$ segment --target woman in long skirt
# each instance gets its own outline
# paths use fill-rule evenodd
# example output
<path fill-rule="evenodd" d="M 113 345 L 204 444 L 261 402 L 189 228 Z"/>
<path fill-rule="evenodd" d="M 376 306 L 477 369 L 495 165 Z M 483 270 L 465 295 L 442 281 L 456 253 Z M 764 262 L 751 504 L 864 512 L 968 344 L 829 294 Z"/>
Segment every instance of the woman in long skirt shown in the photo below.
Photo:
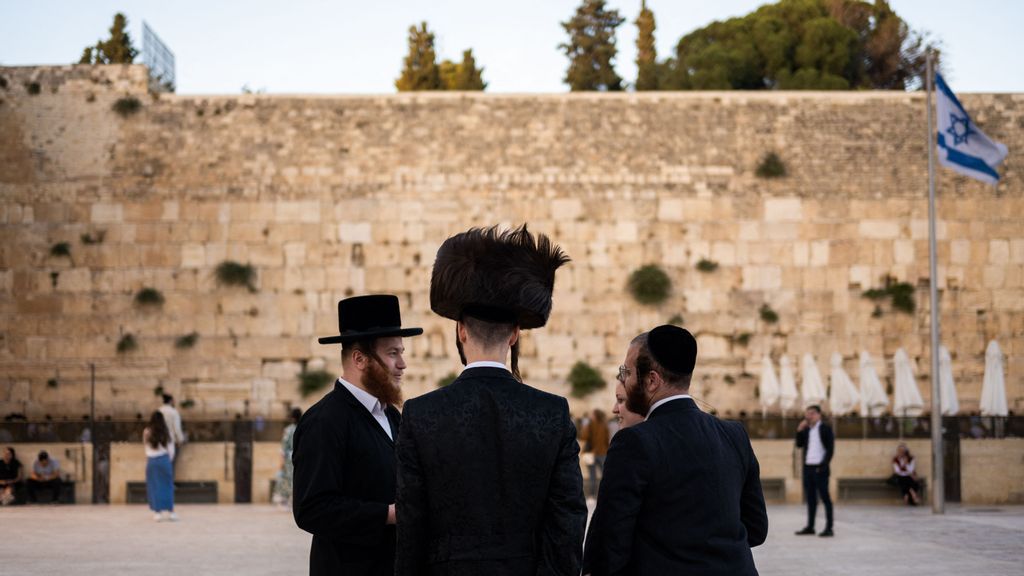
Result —
<path fill-rule="evenodd" d="M 154 521 L 177 521 L 178 518 L 174 511 L 174 494 L 172 461 L 174 456 L 175 445 L 171 440 L 165 420 L 161 412 L 154 411 L 148 424 L 143 433 L 145 451 L 147 458 L 146 475 L 147 495 L 150 509 L 154 512 Z"/>

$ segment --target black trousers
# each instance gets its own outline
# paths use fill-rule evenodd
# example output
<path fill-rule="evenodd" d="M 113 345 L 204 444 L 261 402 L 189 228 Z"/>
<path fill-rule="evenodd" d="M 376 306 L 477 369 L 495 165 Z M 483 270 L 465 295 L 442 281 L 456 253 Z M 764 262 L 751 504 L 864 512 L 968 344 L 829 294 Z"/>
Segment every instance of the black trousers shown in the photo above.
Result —
<path fill-rule="evenodd" d="M 46 481 L 38 481 L 31 478 L 27 480 L 28 497 L 30 502 L 39 502 L 38 495 L 41 490 L 51 491 L 51 499 L 47 502 L 57 502 L 60 496 L 61 482 L 59 478 Z"/>
<path fill-rule="evenodd" d="M 828 468 L 823 466 L 805 465 L 803 469 L 803 481 L 804 493 L 808 509 L 808 517 L 807 526 L 813 528 L 815 523 L 817 504 L 819 496 L 824 505 L 826 514 L 826 522 L 825 529 L 831 529 L 833 525 L 833 504 L 828 492 L 830 472 Z"/>

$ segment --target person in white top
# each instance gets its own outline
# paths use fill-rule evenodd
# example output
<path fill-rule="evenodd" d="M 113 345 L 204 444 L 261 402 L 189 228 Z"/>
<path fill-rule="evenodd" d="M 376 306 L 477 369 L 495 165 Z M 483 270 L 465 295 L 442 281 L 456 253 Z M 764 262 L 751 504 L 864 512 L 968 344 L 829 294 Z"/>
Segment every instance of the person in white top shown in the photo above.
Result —
<path fill-rule="evenodd" d="M 830 463 L 834 450 L 834 435 L 830 426 L 822 422 L 821 408 L 815 404 L 806 409 L 805 418 L 798 426 L 796 437 L 796 445 L 803 449 L 803 480 L 804 494 L 808 509 L 808 518 L 807 525 L 795 534 L 800 535 L 815 535 L 814 527 L 817 503 L 819 496 L 825 506 L 826 516 L 826 526 L 819 536 L 824 537 L 833 537 L 833 507 L 829 492 Z"/>
<path fill-rule="evenodd" d="M 163 415 L 159 410 L 153 412 L 149 422 L 143 433 L 143 442 L 147 458 L 146 475 L 147 496 L 150 508 L 154 513 L 154 518 L 157 522 L 168 520 L 175 522 L 178 518 L 174 511 L 174 500 L 173 471 L 171 463 L 175 452 L 175 445 L 171 438 Z"/>
<path fill-rule="evenodd" d="M 894 475 L 902 493 L 904 501 L 909 505 L 914 506 L 920 504 L 920 484 L 917 479 L 916 468 L 916 459 L 910 452 L 906 444 L 900 443 L 897 449 L 897 453 L 894 457 L 892 463 Z"/>
<path fill-rule="evenodd" d="M 174 399 L 172 395 L 168 394 L 163 394 L 163 405 L 158 409 L 165 420 L 171 442 L 179 449 L 175 453 L 171 458 L 173 471 L 175 466 L 177 455 L 185 442 L 185 436 L 182 427 L 182 423 L 180 414 L 174 406 Z"/>

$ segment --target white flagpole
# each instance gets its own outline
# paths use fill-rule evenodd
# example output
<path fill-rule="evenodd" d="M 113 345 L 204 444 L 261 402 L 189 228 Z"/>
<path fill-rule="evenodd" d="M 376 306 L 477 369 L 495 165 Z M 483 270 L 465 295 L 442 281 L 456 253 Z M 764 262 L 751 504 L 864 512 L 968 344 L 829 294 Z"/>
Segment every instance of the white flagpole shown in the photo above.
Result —
<path fill-rule="evenodd" d="M 929 177 L 929 243 L 931 339 L 931 370 L 932 390 L 931 401 L 932 475 L 932 514 L 943 514 L 945 502 L 942 421 L 939 376 L 939 345 L 940 333 L 937 290 L 936 232 L 935 181 L 935 160 L 936 136 L 934 126 L 932 100 L 934 85 L 934 55 L 929 49 L 926 59 L 926 101 L 928 116 L 928 136 L 927 140 Z"/>

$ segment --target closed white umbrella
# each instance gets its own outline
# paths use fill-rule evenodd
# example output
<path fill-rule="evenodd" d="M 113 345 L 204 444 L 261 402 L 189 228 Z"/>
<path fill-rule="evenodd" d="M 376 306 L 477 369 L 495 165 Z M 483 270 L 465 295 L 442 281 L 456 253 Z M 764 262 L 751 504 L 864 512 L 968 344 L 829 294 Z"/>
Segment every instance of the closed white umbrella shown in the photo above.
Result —
<path fill-rule="evenodd" d="M 900 347 L 894 355 L 894 400 L 893 411 L 896 416 L 919 416 L 922 412 L 924 403 L 916 382 L 911 363 L 904 349 Z"/>
<path fill-rule="evenodd" d="M 882 414 L 889 404 L 889 400 L 885 390 L 881 383 L 869 352 L 861 351 L 859 363 L 860 367 L 859 376 L 861 391 L 860 402 L 860 413 L 861 417 L 878 416 Z"/>
<path fill-rule="evenodd" d="M 765 353 L 762 363 L 762 371 L 761 380 L 759 388 L 760 402 L 762 410 L 762 414 L 766 414 L 767 410 L 779 401 L 780 392 L 780 388 L 770 356 Z"/>
<path fill-rule="evenodd" d="M 821 405 L 826 398 L 826 393 L 822 379 L 814 358 L 810 353 L 806 353 L 802 358 L 801 375 L 801 393 L 803 405 L 805 408 L 812 405 Z"/>
<path fill-rule="evenodd" d="M 941 410 L 942 415 L 951 416 L 956 415 L 959 411 L 959 406 L 958 397 L 953 378 L 951 356 L 947 348 L 940 345 L 939 360 L 940 394 Z"/>
<path fill-rule="evenodd" d="M 982 416 L 1008 416 L 1008 407 L 1005 389 L 1005 378 L 1003 368 L 1003 358 L 1001 350 L 996 341 L 992 340 L 987 346 L 985 369 L 980 406 Z"/>
<path fill-rule="evenodd" d="M 790 357 L 783 355 L 780 361 L 780 389 L 779 396 L 780 408 L 784 413 L 794 407 L 799 396 L 796 385 L 794 371 Z"/>
<path fill-rule="evenodd" d="M 842 357 L 838 352 L 834 352 L 831 358 L 830 380 L 831 384 L 829 403 L 834 415 L 844 415 L 854 411 L 857 407 L 860 400 L 860 395 L 842 365 Z"/>

